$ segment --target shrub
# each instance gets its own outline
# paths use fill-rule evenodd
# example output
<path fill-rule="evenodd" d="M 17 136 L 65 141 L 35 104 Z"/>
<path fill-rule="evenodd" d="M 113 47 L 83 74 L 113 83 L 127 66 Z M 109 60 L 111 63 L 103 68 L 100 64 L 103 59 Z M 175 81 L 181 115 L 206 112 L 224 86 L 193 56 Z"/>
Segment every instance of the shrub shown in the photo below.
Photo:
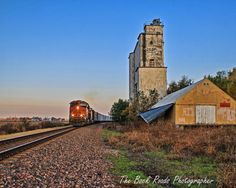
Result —
<path fill-rule="evenodd" d="M 41 127 L 44 128 L 49 128 L 57 126 L 51 122 L 47 121 L 43 122 L 41 122 Z"/>
<path fill-rule="evenodd" d="M 0 127 L 0 132 L 2 132 L 4 134 L 9 134 L 14 133 L 21 132 L 21 129 L 19 124 L 17 124 L 7 123 L 1 126 Z"/>
<path fill-rule="evenodd" d="M 236 170 L 235 164 L 230 163 L 228 164 L 224 164 L 220 165 L 220 167 L 217 172 L 217 177 L 218 187 L 236 187 L 236 182 L 235 178 Z"/>
<path fill-rule="evenodd" d="M 44 128 L 50 128 L 64 125 L 63 123 L 59 123 L 45 122 L 31 122 L 27 120 L 23 119 L 23 121 L 22 122 L 8 123 L 4 124 L 0 126 L 0 134 L 8 134 L 21 132 Z"/>
<path fill-rule="evenodd" d="M 152 126 L 140 125 L 136 128 L 124 132 L 124 134 L 117 136 L 115 140 L 112 136 L 110 139 L 114 139 L 110 142 L 114 145 L 118 144 L 119 146 L 122 145 L 134 151 L 148 151 L 156 149 L 159 150 L 164 150 L 173 154 L 176 154 L 184 158 L 194 156 L 206 156 L 214 158 L 220 161 L 236 161 L 236 127 L 212 128 L 196 128 L 178 129 L 172 126 L 170 122 L 159 122 L 156 126 Z"/>

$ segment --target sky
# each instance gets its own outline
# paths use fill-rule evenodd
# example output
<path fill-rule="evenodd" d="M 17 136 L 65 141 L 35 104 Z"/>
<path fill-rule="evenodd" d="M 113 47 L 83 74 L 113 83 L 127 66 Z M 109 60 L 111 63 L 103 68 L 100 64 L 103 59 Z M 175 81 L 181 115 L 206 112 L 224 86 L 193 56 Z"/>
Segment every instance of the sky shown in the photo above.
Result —
<path fill-rule="evenodd" d="M 213 74 L 221 70 L 229 70 L 236 66 L 236 1 L 232 0 L 125 0 L 12 0 L 0 0 L 0 117 L 38 116 L 47 117 L 68 117 L 69 102 L 76 99 L 86 100 L 95 110 L 106 114 L 110 111 L 112 104 L 120 98 L 128 100 L 128 55 L 134 49 L 139 33 L 143 31 L 144 24 L 149 24 L 154 18 L 160 18 L 164 25 L 165 57 L 164 62 L 167 67 L 168 81 L 179 80 L 183 74 L 196 81 L 202 79 L 204 75 Z"/>

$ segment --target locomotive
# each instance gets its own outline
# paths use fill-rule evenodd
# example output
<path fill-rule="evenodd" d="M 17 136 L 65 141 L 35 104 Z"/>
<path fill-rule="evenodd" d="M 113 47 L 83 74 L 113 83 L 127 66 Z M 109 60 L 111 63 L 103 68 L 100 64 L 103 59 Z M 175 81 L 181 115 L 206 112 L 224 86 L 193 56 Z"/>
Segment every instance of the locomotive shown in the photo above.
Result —
<path fill-rule="evenodd" d="M 91 108 L 87 102 L 80 100 L 77 100 L 70 102 L 70 106 L 69 119 L 70 124 L 74 125 L 75 126 L 81 126 L 97 122 L 102 122 L 111 121 L 111 117 L 109 116 L 104 115 L 95 111 Z"/>

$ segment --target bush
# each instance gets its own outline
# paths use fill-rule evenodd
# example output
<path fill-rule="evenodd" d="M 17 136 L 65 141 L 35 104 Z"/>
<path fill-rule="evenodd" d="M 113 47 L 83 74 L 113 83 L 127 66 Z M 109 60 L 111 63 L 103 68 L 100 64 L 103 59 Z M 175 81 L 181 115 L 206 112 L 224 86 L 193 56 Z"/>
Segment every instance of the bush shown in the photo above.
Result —
<path fill-rule="evenodd" d="M 218 187 L 236 187 L 236 182 L 235 178 L 236 170 L 235 164 L 230 163 L 228 164 L 224 164 L 220 165 L 220 167 L 217 173 L 217 177 Z"/>
<path fill-rule="evenodd" d="M 0 132 L 4 134 L 8 134 L 20 132 L 22 131 L 21 126 L 18 124 L 7 123 L 1 126 L 0 127 Z"/>
<path fill-rule="evenodd" d="M 206 156 L 214 158 L 219 161 L 232 161 L 236 162 L 236 127 L 212 128 L 196 128 L 178 129 L 173 126 L 168 122 L 160 122 L 155 126 L 139 125 L 138 127 L 127 131 L 120 135 L 115 139 L 111 137 L 110 139 L 114 139 L 111 143 L 125 146 L 133 151 L 139 151 L 141 150 L 145 151 L 155 150 L 164 150 L 173 154 L 176 154 L 183 157 L 183 158 L 195 156 Z M 113 142 L 117 139 L 117 143 Z"/>
<path fill-rule="evenodd" d="M 25 119 L 24 118 L 22 122 L 8 123 L 4 124 L 0 126 L 0 134 L 9 134 L 21 132 L 26 131 L 34 130 L 44 128 L 50 128 L 59 126 L 63 126 L 65 124 L 61 123 L 43 122 L 31 122 Z"/>
<path fill-rule="evenodd" d="M 60 126 L 64 126 L 66 124 L 55 122 L 57 123 L 55 123 L 48 121 L 44 121 L 46 122 L 41 122 L 40 126 L 42 127 L 40 128 L 51 128 Z"/>
<path fill-rule="evenodd" d="M 51 123 L 53 122 L 46 121 L 45 122 L 41 122 L 41 127 L 44 128 L 50 128 L 55 127 L 55 124 Z"/>

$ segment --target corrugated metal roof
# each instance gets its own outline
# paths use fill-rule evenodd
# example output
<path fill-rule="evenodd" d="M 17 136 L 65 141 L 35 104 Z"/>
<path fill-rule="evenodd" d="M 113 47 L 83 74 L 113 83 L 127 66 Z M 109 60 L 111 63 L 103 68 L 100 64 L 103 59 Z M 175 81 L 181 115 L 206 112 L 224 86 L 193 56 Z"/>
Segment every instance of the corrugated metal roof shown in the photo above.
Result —
<path fill-rule="evenodd" d="M 184 95 L 194 87 L 202 81 L 202 80 L 199 81 L 191 85 L 177 91 L 170 94 L 166 96 L 150 108 L 151 109 L 157 108 L 162 106 L 170 104 L 174 104 L 178 99 Z"/>
<path fill-rule="evenodd" d="M 164 106 L 163 106 L 153 109 L 151 109 L 143 113 L 140 113 L 140 115 L 144 120 L 146 123 L 150 123 L 159 117 L 162 117 L 160 116 L 164 115 L 165 112 L 173 106 L 173 104 L 169 104 Z"/>

